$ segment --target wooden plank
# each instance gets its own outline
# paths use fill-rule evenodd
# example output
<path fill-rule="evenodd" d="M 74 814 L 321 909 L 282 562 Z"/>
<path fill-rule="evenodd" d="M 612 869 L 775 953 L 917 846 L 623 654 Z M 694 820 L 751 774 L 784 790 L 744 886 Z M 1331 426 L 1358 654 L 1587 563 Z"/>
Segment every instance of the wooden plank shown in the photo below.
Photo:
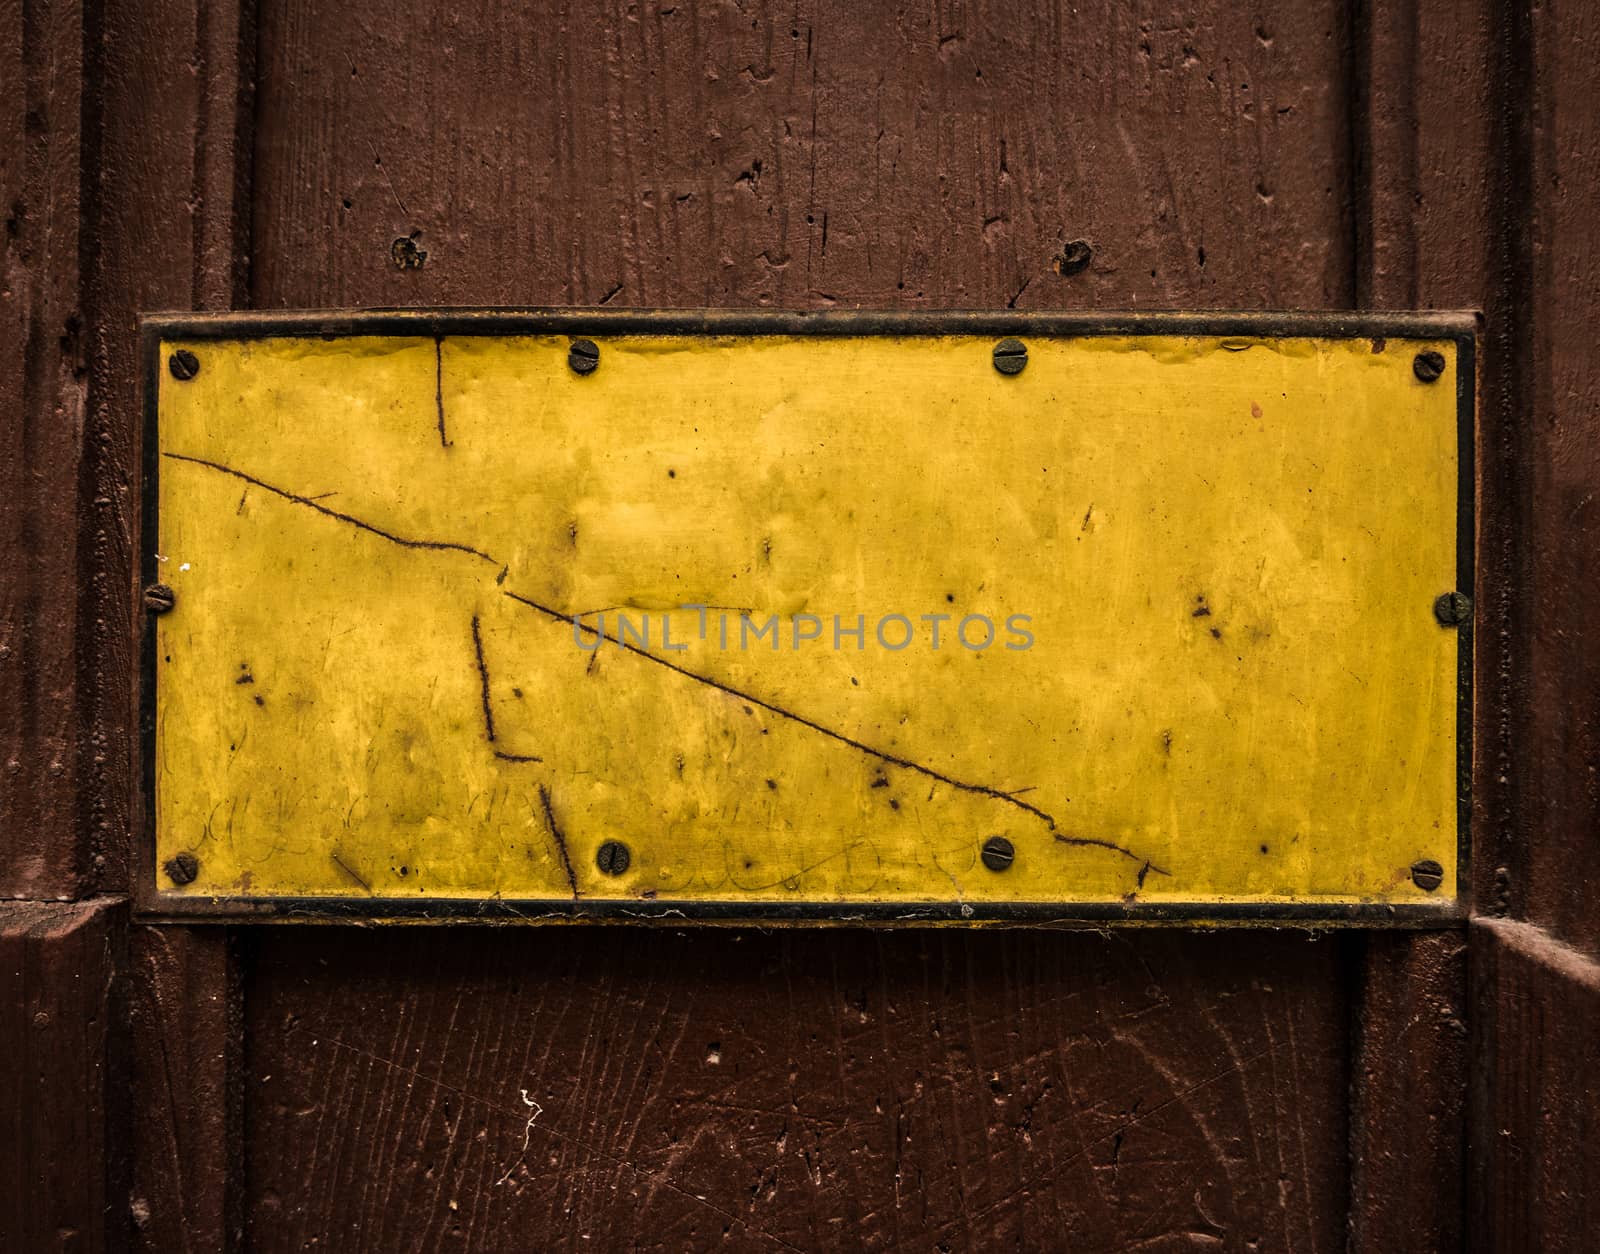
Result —
<path fill-rule="evenodd" d="M 138 774 L 134 681 L 140 618 L 136 593 L 140 466 L 137 316 L 154 309 L 228 309 L 241 292 L 247 251 L 241 244 L 248 216 L 250 63 L 255 39 L 247 5 L 196 0 L 110 0 L 97 8 L 98 37 L 89 44 L 100 122 L 93 162 L 93 261 L 84 287 L 93 341 L 81 547 L 85 550 L 79 589 L 85 668 L 95 675 L 84 717 L 95 770 L 83 786 L 84 824 L 119 855 L 114 882 L 137 892 L 154 873 L 140 839 L 145 832 Z M 115 1210 L 137 1249 L 224 1250 L 238 1243 L 238 1077 L 240 988 L 231 940 L 226 932 L 134 928 L 129 977 L 133 1174 Z"/>
<path fill-rule="evenodd" d="M 1473 1125 L 1469 1230 L 1472 1249 L 1503 1251 L 1593 1249 L 1600 1240 L 1600 1200 L 1593 1186 L 1600 1177 L 1600 1152 L 1596 1120 L 1600 1107 L 1600 964 L 1533 925 L 1512 920 L 1477 919 L 1470 930 L 1473 1007 Z"/>
<path fill-rule="evenodd" d="M 132 1079 L 137 1098 L 137 1115 L 132 1128 L 133 1174 L 130 1206 L 136 1248 L 158 1251 L 204 1251 L 236 1248 L 244 1241 L 241 1222 L 242 1122 L 242 985 L 239 979 L 235 937 L 227 930 L 135 926 L 131 931 L 129 971 Z"/>
<path fill-rule="evenodd" d="M 1463 1202 L 1461 1186 L 1466 1118 L 1464 1100 L 1468 1037 L 1466 1017 L 1466 943 L 1459 931 L 1434 934 L 1369 934 L 1352 942 L 1361 980 L 1353 1021 L 1350 1144 L 1350 1249 L 1380 1251 L 1457 1249 L 1461 1247 Z"/>
<path fill-rule="evenodd" d="M 1531 711 L 1529 836 L 1522 862 L 1511 869 L 1518 914 L 1585 952 L 1600 953 L 1600 915 L 1593 898 L 1595 832 L 1600 826 L 1600 635 L 1592 627 L 1600 602 L 1594 555 L 1600 551 L 1600 359 L 1592 330 L 1600 313 L 1600 251 L 1592 224 L 1600 194 L 1600 80 L 1593 67 L 1600 44 L 1600 11 L 1589 5 L 1535 7 L 1526 34 L 1531 74 L 1522 108 L 1528 128 L 1520 153 L 1533 194 L 1524 262 L 1529 300 L 1520 312 L 1525 324 L 1523 412 L 1531 440 L 1534 508 L 1530 519 L 1528 576 L 1533 595 L 1528 697 Z"/>
<path fill-rule="evenodd" d="M 1485 0 L 1382 0 L 1360 7 L 1354 45 L 1356 291 L 1363 308 L 1488 308 L 1491 241 L 1489 182 L 1499 81 L 1490 75 L 1492 26 Z M 1352 1249 L 1381 1251 L 1450 1249 L 1461 1246 L 1467 1038 L 1466 944 L 1461 934 L 1429 936 L 1369 936 L 1353 944 L 1359 990 L 1352 1019 L 1350 1235 Z M 1508 772 L 1494 765 L 1509 759 L 1512 691 L 1506 677 L 1510 634 L 1494 628 L 1509 621 L 1511 580 L 1490 576 L 1474 590 L 1480 614 L 1475 653 L 1474 833 L 1502 831 L 1509 801 Z M 1478 439 L 1487 467 L 1481 475 L 1479 550 L 1502 572 L 1514 533 L 1504 445 L 1516 419 L 1511 406 L 1480 406 Z M 1481 378 L 1501 368 L 1493 357 L 1480 365 Z"/>
<path fill-rule="evenodd" d="M 484 929 L 468 932 L 274 929 L 261 938 L 247 1013 L 252 1247 L 520 1249 L 586 1242 L 596 1248 L 687 1249 L 729 1240 L 737 1248 L 1053 1247 L 1339 1248 L 1345 1183 L 1339 1087 L 1346 1062 L 1338 945 L 1309 937 L 1173 934 L 1117 938 L 1046 932 L 656 932 Z"/>
<path fill-rule="evenodd" d="M 1517 700 L 1507 725 L 1515 748 L 1495 779 L 1510 777 L 1513 805 L 1480 879 L 1483 911 L 1517 918 L 1478 918 L 1471 929 L 1473 1065 L 1469 1232 L 1471 1246 L 1486 1250 L 1588 1249 L 1600 1242 L 1595 1115 L 1600 1106 L 1600 964 L 1600 914 L 1594 910 L 1592 860 L 1600 797 L 1595 775 L 1600 752 L 1600 647 L 1589 625 L 1597 606 L 1592 557 L 1600 540 L 1600 461 L 1594 403 L 1600 380 L 1589 333 L 1600 306 L 1600 261 L 1589 225 L 1600 181 L 1593 50 L 1600 40 L 1600 16 L 1587 6 L 1508 6 L 1493 34 L 1503 52 L 1507 109 L 1496 139 L 1500 253 L 1496 307 L 1501 403 L 1516 406 L 1505 455 L 1523 468 L 1509 517 L 1519 533 L 1513 567 L 1520 592 L 1508 632 L 1517 644 L 1506 654 Z"/>
<path fill-rule="evenodd" d="M 1335 1249 L 1345 1242 L 1348 962 L 1338 946 L 1297 936 L 815 935 L 459 932 L 298 934 L 264 933 L 247 977 L 249 1230 L 261 1249 L 305 1243 L 427 1249 L 459 1233 L 478 1249 L 572 1242 L 676 1249 L 723 1236 L 739 1245 L 1133 1244 Z M 259 307 L 520 303 L 825 307 L 1346 307 L 1352 299 L 1341 5 L 1300 0 L 1252 10 L 1210 3 L 1175 18 L 1112 4 L 876 8 L 849 3 L 531 7 L 515 21 L 406 3 L 375 24 L 351 9 L 286 2 L 262 5 L 251 301 Z"/>
<path fill-rule="evenodd" d="M 292 0 L 262 3 L 253 287 L 257 307 L 543 304 L 662 306 L 1316 308 L 1349 305 L 1350 253 L 1341 185 L 1345 131 L 1340 6 L 1321 0 L 1280 0 L 1250 9 L 1211 1 L 1170 16 L 1111 2 L 883 7 L 813 0 L 788 5 L 653 3 L 627 15 L 601 6 L 528 5 L 515 20 L 406 3 L 380 24 Z"/>
<path fill-rule="evenodd" d="M 86 370 L 83 324 L 78 307 L 83 20 L 80 6 L 72 0 L 0 9 L 0 274 L 0 448 L 0 545 L 5 548 L 7 575 L 0 583 L 0 707 L 9 712 L 0 728 L 0 895 L 72 897 L 85 894 L 97 880 L 93 851 L 74 822 L 80 772 L 76 725 L 80 686 L 76 663 L 77 487 L 80 469 Z"/>
<path fill-rule="evenodd" d="M 126 1097 L 121 980 L 125 965 L 126 904 L 99 897 L 76 903 L 0 902 L 0 1112 L 4 1112 L 5 1134 L 0 1140 L 0 1249 L 19 1250 L 116 1251 L 126 1249 Z"/>
<path fill-rule="evenodd" d="M 97 9 L 99 37 L 88 43 L 98 122 L 86 160 L 93 263 L 84 279 L 89 375 L 78 543 L 81 556 L 77 582 L 80 668 L 86 677 L 81 724 L 84 778 L 78 797 L 80 822 L 93 844 L 106 887 L 123 889 L 141 882 L 130 866 L 142 831 L 134 685 L 140 624 L 137 549 L 140 444 L 137 318 L 154 309 L 228 309 L 242 290 L 247 251 L 242 243 L 248 212 L 250 66 L 254 43 L 246 5 L 185 0 L 140 3 L 112 0 Z"/>

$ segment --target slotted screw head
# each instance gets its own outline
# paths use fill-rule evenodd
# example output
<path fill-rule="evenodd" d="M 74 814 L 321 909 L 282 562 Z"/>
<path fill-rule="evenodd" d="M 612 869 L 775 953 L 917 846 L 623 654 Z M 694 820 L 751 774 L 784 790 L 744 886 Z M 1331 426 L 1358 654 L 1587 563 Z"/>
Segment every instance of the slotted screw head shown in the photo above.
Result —
<path fill-rule="evenodd" d="M 1431 859 L 1424 859 L 1416 862 L 1410 867 L 1411 877 L 1416 886 L 1428 892 L 1436 891 L 1443 882 L 1444 870 L 1440 863 Z"/>
<path fill-rule="evenodd" d="M 599 348 L 591 339 L 575 339 L 569 347 L 569 367 L 578 375 L 586 375 L 595 371 L 599 363 Z"/>
<path fill-rule="evenodd" d="M 607 840 L 601 844 L 597 852 L 596 860 L 598 868 L 606 875 L 618 876 L 626 872 L 631 862 L 631 854 L 626 844 L 616 840 Z"/>
<path fill-rule="evenodd" d="M 1014 846 L 1006 837 L 994 836 L 985 841 L 981 853 L 981 859 L 984 865 L 992 871 L 1004 871 L 1012 865 L 1015 855 Z"/>
<path fill-rule="evenodd" d="M 197 878 L 199 867 L 198 859 L 193 853 L 186 851 L 177 854 L 164 864 L 163 869 L 172 882 L 180 886 L 192 883 Z"/>
<path fill-rule="evenodd" d="M 1027 347 L 1021 340 L 1009 337 L 996 344 L 993 350 L 993 363 L 996 370 L 1005 375 L 1015 375 L 1021 373 L 1027 365 L 1028 353 Z"/>
<path fill-rule="evenodd" d="M 1443 627 L 1461 627 L 1471 622 L 1473 608 L 1471 598 L 1460 592 L 1453 591 L 1441 595 L 1435 600 L 1433 610 L 1436 619 Z"/>
<path fill-rule="evenodd" d="M 1428 350 L 1419 353 L 1414 357 L 1413 368 L 1415 376 L 1422 382 L 1433 383 L 1442 376 L 1446 366 L 1445 358 L 1438 351 Z"/>

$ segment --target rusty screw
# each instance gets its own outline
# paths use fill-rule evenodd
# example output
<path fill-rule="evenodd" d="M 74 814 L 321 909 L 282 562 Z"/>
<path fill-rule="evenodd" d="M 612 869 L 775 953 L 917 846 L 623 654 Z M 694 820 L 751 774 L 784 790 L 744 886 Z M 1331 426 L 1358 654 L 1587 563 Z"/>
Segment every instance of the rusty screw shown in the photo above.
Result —
<path fill-rule="evenodd" d="M 192 883 L 197 877 L 199 869 L 199 861 L 193 853 L 185 851 L 177 854 L 163 865 L 163 869 L 167 875 L 176 885 L 183 886 Z"/>
<path fill-rule="evenodd" d="M 1428 892 L 1436 891 L 1443 883 L 1444 871 L 1439 862 L 1429 859 L 1416 861 L 1410 868 L 1411 877 L 1416 886 Z"/>
<path fill-rule="evenodd" d="M 986 840 L 981 851 L 981 860 L 988 869 L 998 872 L 1008 869 L 1013 863 L 1015 854 L 1013 844 L 1006 837 L 994 836 Z"/>
<path fill-rule="evenodd" d="M 1089 266 L 1093 255 L 1092 248 L 1087 241 L 1080 239 L 1066 244 L 1056 262 L 1057 272 L 1066 278 L 1080 273 Z"/>
<path fill-rule="evenodd" d="M 401 270 L 420 269 L 425 263 L 429 254 L 416 244 L 416 235 L 397 237 L 391 245 L 391 260 L 396 267 Z"/>
<path fill-rule="evenodd" d="M 588 375 L 597 369 L 599 362 L 599 348 L 593 341 L 588 339 L 576 339 L 570 344 L 568 363 L 570 368 L 579 375 Z"/>
<path fill-rule="evenodd" d="M 596 863 L 602 873 L 612 876 L 619 876 L 626 872 L 631 862 L 631 854 L 626 844 L 616 840 L 607 840 L 601 844 L 597 852 Z"/>
<path fill-rule="evenodd" d="M 188 381 L 196 376 L 200 368 L 199 360 L 194 353 L 186 349 L 179 349 L 170 355 L 168 363 L 169 371 L 174 378 L 183 381 Z"/>
<path fill-rule="evenodd" d="M 993 349 L 993 363 L 996 370 L 1004 375 L 1015 375 L 1021 373 L 1027 364 L 1028 352 L 1026 346 L 1021 340 L 1009 337 L 1000 341 Z"/>
<path fill-rule="evenodd" d="M 1453 591 L 1441 595 L 1434 601 L 1433 612 L 1438 622 L 1444 627 L 1460 627 L 1470 625 L 1473 609 L 1471 598 L 1462 593 Z"/>
<path fill-rule="evenodd" d="M 159 615 L 169 612 L 175 605 L 175 594 L 171 587 L 163 583 L 155 583 L 146 588 L 143 595 L 144 604 L 148 612 Z"/>
<path fill-rule="evenodd" d="M 1419 353 L 1414 357 L 1413 368 L 1415 376 L 1424 383 L 1433 383 L 1442 376 L 1446 365 L 1445 358 L 1438 351 L 1428 350 Z"/>

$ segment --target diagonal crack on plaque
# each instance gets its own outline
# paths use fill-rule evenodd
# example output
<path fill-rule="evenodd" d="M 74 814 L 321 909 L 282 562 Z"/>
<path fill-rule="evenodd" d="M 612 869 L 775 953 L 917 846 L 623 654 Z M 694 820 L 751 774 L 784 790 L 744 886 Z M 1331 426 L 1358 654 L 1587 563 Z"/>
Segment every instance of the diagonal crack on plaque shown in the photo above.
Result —
<path fill-rule="evenodd" d="M 1106 839 L 1076 836 L 1071 836 L 1056 832 L 1055 841 L 1071 846 L 1100 848 L 1115 852 L 1142 865 L 1138 873 L 1138 886 L 1142 888 L 1147 875 L 1151 872 L 1170 877 L 1172 873 L 1122 845 Z"/>
<path fill-rule="evenodd" d="M 534 755 L 513 754 L 503 750 L 497 744 L 497 735 L 491 700 L 491 682 L 482 640 L 480 617 L 475 613 L 470 620 L 476 663 L 480 684 L 480 696 L 486 736 L 496 759 L 517 763 L 536 763 L 544 761 L 541 757 Z"/>
<path fill-rule="evenodd" d="M 874 747 L 753 694 L 676 664 L 650 651 L 626 641 L 611 641 L 626 651 L 727 695 L 759 707 L 888 764 L 917 773 L 961 791 L 994 799 L 1015 807 L 1043 821 L 1052 832 L 1056 829 L 1055 819 L 1049 813 L 1020 799 L 1013 793 L 989 786 L 962 780 L 915 761 Z M 592 636 L 599 636 L 598 631 L 573 617 L 506 589 L 504 595 L 558 622 L 568 623 Z"/>
<path fill-rule="evenodd" d="M 1059 832 L 1053 815 L 1019 798 L 1027 789 L 1009 791 L 956 778 L 919 762 L 881 750 L 767 700 L 681 666 L 627 641 L 612 641 L 626 651 L 739 700 L 743 700 L 880 761 L 910 771 L 969 794 L 987 797 L 1014 807 L 1042 821 L 1061 843 L 1074 846 L 1103 848 L 1140 864 L 1140 887 L 1147 873 L 1172 874 L 1129 849 L 1110 840 L 1065 836 Z M 163 457 L 204 467 L 239 479 L 296 504 L 399 545 L 412 549 L 466 553 L 501 568 L 496 583 L 504 580 L 507 569 L 489 553 L 466 544 L 404 537 L 347 514 L 321 505 L 315 499 L 283 489 L 224 463 L 189 455 L 163 451 Z M 575 617 L 503 588 L 502 594 L 558 622 L 570 624 L 594 637 L 600 633 Z M 487 702 L 487 671 L 481 648 L 481 630 L 474 615 L 474 641 L 484 693 L 485 725 L 493 742 L 492 713 Z M 546 789 L 540 785 L 541 800 L 575 895 L 577 889 L 564 841 L 553 821 Z M 510 761 L 540 761 L 496 750 L 495 757 Z"/>
<path fill-rule="evenodd" d="M 316 500 L 276 486 L 247 473 L 221 463 L 198 457 L 170 452 L 163 452 L 163 457 L 178 461 L 202 466 L 239 479 L 285 499 L 404 547 L 423 550 L 460 552 L 497 565 L 490 555 L 472 546 L 453 542 L 408 538 L 386 530 L 356 517 L 321 505 Z"/>
<path fill-rule="evenodd" d="M 556 848 L 574 900 L 579 898 L 580 892 L 565 838 L 555 819 L 549 790 L 547 786 L 541 783 L 538 787 L 538 792 L 545 822 Z"/>

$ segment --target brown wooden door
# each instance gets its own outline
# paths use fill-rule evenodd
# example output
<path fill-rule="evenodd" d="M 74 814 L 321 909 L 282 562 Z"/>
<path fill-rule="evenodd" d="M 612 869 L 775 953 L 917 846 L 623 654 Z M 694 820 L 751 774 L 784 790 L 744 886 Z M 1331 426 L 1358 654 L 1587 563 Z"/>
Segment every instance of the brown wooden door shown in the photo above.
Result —
<path fill-rule="evenodd" d="M 517 5 L 206 0 L 28 0 L 0 7 L 0 270 L 4 600 L 0 623 L 0 872 L 6 1139 L 5 1249 L 1331 1249 L 1584 1248 L 1600 1240 L 1594 1193 L 1600 921 L 1592 900 L 1600 666 L 1595 634 L 1600 428 L 1596 415 L 1596 14 L 1584 6 L 1452 0 L 1118 3 L 645 0 Z M 132 697 L 139 481 L 134 319 L 142 311 L 448 305 L 1141 309 L 1483 308 L 1473 924 L 1437 932 L 825 930 L 149 925 L 129 912 L 139 770 Z"/>

